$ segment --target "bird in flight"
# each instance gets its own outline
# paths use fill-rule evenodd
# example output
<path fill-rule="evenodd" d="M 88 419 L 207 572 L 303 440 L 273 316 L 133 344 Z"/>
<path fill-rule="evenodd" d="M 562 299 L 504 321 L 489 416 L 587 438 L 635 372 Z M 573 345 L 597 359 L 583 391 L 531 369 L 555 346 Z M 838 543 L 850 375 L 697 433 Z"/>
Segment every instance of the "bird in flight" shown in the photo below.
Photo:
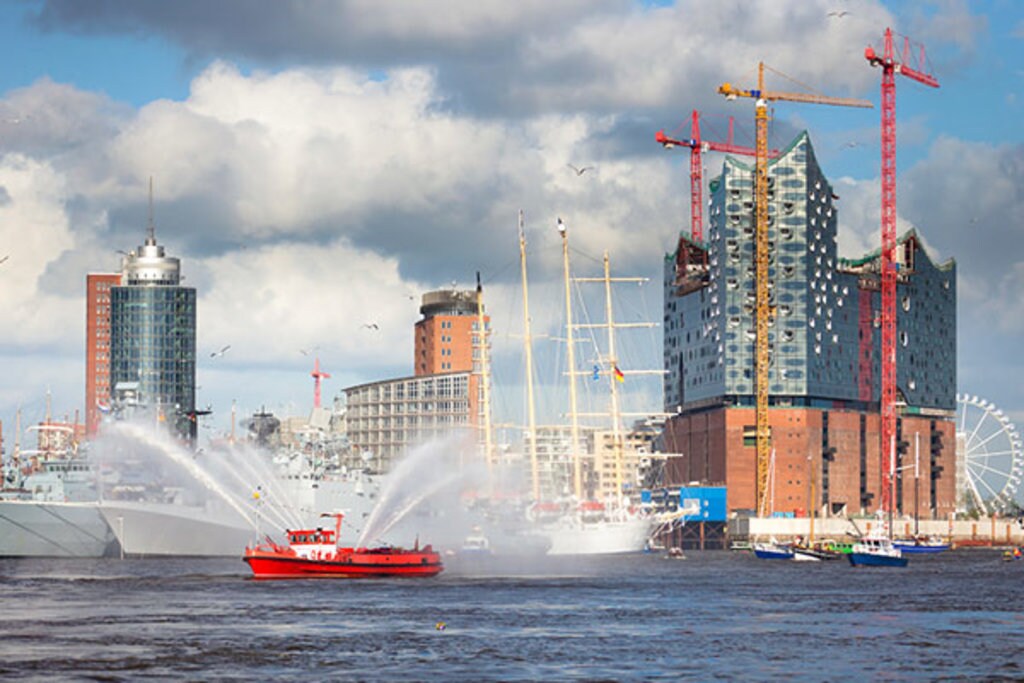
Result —
<path fill-rule="evenodd" d="M 226 345 L 217 351 L 211 352 L 210 356 L 211 358 L 216 357 L 222 356 L 231 348 L 230 345 Z"/>
<path fill-rule="evenodd" d="M 582 176 L 587 170 L 593 170 L 593 166 L 587 166 L 580 168 L 572 164 L 567 164 L 567 166 L 575 172 L 577 176 Z"/>
<path fill-rule="evenodd" d="M 854 141 L 849 141 L 845 143 L 844 142 L 843 148 L 855 148 L 861 146 L 861 143 Z"/>
<path fill-rule="evenodd" d="M 374 323 L 369 323 L 361 325 L 364 328 L 376 330 L 380 330 L 378 324 Z"/>
<path fill-rule="evenodd" d="M 836 10 L 828 12 L 827 16 L 838 18 L 841 18 L 845 16 L 850 14 L 850 12 L 843 10 Z"/>

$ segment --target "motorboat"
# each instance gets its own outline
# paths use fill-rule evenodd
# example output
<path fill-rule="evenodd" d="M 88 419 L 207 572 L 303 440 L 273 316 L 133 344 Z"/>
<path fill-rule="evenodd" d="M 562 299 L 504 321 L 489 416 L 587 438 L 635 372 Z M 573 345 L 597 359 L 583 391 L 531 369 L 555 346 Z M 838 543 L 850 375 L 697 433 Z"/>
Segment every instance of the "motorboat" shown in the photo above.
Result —
<path fill-rule="evenodd" d="M 904 557 L 901 549 L 895 546 L 891 540 L 885 537 L 868 537 L 863 538 L 853 545 L 851 552 L 847 556 L 852 566 L 882 566 L 905 567 L 908 563 L 908 558 Z"/>
<path fill-rule="evenodd" d="M 333 514 L 336 520 L 335 529 L 318 528 L 287 531 L 288 545 L 282 546 L 269 539 L 247 547 L 243 557 L 257 579 L 306 578 L 430 577 L 435 576 L 444 570 L 441 557 L 429 544 L 421 548 L 418 543 L 411 549 L 389 546 L 370 548 L 342 547 L 338 545 L 343 514 Z"/>
<path fill-rule="evenodd" d="M 758 542 L 752 544 L 753 552 L 758 559 L 775 560 L 793 560 L 795 555 L 792 546 L 784 545 L 774 541 L 769 542 Z"/>
<path fill-rule="evenodd" d="M 940 538 L 934 537 L 916 537 L 918 538 L 900 539 L 895 539 L 892 544 L 906 554 L 936 554 L 950 549 L 950 544 Z"/>
<path fill-rule="evenodd" d="M 482 533 L 481 527 L 474 527 L 473 531 L 464 540 L 458 554 L 462 556 L 470 556 L 481 557 L 491 555 L 492 551 L 488 537 Z"/>

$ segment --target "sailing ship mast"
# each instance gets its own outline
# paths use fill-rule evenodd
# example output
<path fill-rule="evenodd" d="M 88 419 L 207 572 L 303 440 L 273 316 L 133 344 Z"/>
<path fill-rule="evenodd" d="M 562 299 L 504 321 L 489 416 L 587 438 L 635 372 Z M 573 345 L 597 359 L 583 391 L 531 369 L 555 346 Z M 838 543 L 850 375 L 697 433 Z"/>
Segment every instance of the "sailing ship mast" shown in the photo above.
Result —
<path fill-rule="evenodd" d="M 814 539 L 814 529 L 816 505 L 815 500 L 815 475 L 812 460 L 810 470 L 810 485 L 809 514 L 809 530 L 808 547 L 813 547 Z"/>
<path fill-rule="evenodd" d="M 489 366 L 487 350 L 488 345 L 483 303 L 483 292 L 479 272 L 477 272 L 477 283 L 476 296 L 478 324 L 478 333 L 477 337 L 480 350 L 480 376 L 482 396 L 482 416 L 484 440 L 484 455 L 487 465 L 489 481 L 493 483 L 493 452 L 491 426 L 489 382 Z"/>
<path fill-rule="evenodd" d="M 617 374 L 621 372 L 618 368 L 615 346 L 614 326 L 611 297 L 611 284 L 609 258 L 607 249 L 603 257 L 608 349 L 608 366 L 611 370 L 609 374 L 612 419 L 613 441 L 613 450 L 615 466 L 616 484 L 616 503 L 621 498 L 623 483 L 623 448 L 620 421 L 617 385 L 619 378 Z"/>
<path fill-rule="evenodd" d="M 655 323 L 616 323 L 613 314 L 611 291 L 611 283 L 629 282 L 643 284 L 648 278 L 636 277 L 611 277 L 609 256 L 606 250 L 603 256 L 603 278 L 576 278 L 576 282 L 600 282 L 604 284 L 605 300 L 605 322 L 596 324 L 581 324 L 576 326 L 582 328 L 604 327 L 607 332 L 607 354 L 604 360 L 610 385 L 610 415 L 612 420 L 613 456 L 615 465 L 616 497 L 621 498 L 624 481 L 624 441 L 620 422 L 624 414 L 620 411 L 618 392 L 618 383 L 622 381 L 626 373 L 619 369 L 614 330 L 620 328 L 654 327 Z M 642 370 L 632 370 L 628 373 L 632 375 L 651 374 L 664 374 L 663 370 L 646 371 Z M 652 413 L 630 414 L 636 416 L 650 416 Z M 599 416 L 602 414 L 585 414 L 589 416 Z"/>
<path fill-rule="evenodd" d="M 532 493 L 534 501 L 540 501 L 540 492 L 538 462 L 536 439 L 536 425 L 534 395 L 532 345 L 531 324 L 529 310 L 526 257 L 526 243 L 523 222 L 523 211 L 519 210 L 519 241 L 523 306 L 525 358 L 526 366 L 527 400 L 528 438 L 530 453 Z"/>
<path fill-rule="evenodd" d="M 563 267 L 567 331 L 567 358 L 569 381 L 571 435 L 571 442 L 570 446 L 574 472 L 574 493 L 577 500 L 582 500 L 582 467 L 579 443 L 579 430 L 576 385 L 576 372 L 574 330 L 572 314 L 567 229 L 562 220 L 558 218 L 557 226 L 562 239 Z"/>

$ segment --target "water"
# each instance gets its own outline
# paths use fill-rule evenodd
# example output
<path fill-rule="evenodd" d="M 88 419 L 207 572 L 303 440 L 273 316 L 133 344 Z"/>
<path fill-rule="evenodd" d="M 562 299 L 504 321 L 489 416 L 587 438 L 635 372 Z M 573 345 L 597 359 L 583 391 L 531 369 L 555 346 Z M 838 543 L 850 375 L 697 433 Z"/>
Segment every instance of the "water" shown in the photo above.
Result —
<path fill-rule="evenodd" d="M 690 551 L 684 561 L 646 555 L 606 558 L 544 558 L 538 563 L 506 567 L 496 558 L 450 563 L 437 579 L 254 581 L 240 559 L 124 560 L 0 560 L 0 678 L 26 680 L 394 680 L 478 681 L 597 680 L 649 681 L 710 680 L 936 680 L 1024 678 L 1021 636 L 1024 626 L 1023 562 L 1002 562 L 998 551 L 966 550 L 913 560 L 907 569 L 851 568 L 845 561 L 815 564 L 759 561 L 747 554 Z"/>

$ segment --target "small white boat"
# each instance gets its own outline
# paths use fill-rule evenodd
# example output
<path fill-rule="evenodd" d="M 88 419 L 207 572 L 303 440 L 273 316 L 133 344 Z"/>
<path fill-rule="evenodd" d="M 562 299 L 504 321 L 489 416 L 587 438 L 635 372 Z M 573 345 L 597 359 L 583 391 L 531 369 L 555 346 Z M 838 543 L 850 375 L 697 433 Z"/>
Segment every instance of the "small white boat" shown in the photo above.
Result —
<path fill-rule="evenodd" d="M 481 531 L 477 526 L 471 534 L 467 535 L 459 551 L 459 555 L 466 556 L 489 556 L 492 552 L 489 540 Z"/>

